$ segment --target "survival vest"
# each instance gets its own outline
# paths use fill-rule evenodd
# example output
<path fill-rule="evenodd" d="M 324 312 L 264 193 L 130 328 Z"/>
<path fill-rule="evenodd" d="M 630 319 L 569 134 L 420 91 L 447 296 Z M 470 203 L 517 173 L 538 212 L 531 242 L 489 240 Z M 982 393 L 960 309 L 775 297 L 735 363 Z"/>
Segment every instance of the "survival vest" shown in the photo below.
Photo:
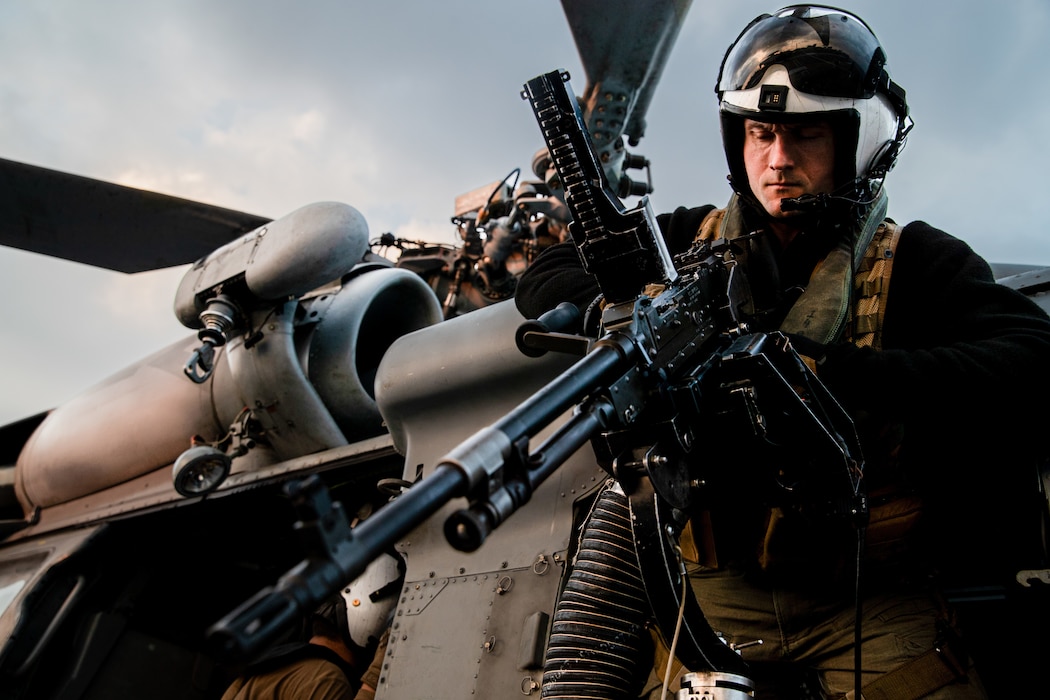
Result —
<path fill-rule="evenodd" d="M 811 284 L 815 291 L 803 297 L 788 316 L 781 330 L 799 333 L 822 343 L 830 341 L 840 315 L 846 314 L 842 337 L 860 347 L 881 348 L 882 330 L 892 267 L 901 227 L 890 220 L 882 220 L 871 235 L 861 256 L 855 260 L 851 295 L 844 276 L 849 273 L 848 259 L 836 264 L 823 265 L 814 274 Z M 713 210 L 704 218 L 694 240 L 709 240 L 721 238 L 733 238 L 741 234 L 735 197 L 726 208 Z"/>

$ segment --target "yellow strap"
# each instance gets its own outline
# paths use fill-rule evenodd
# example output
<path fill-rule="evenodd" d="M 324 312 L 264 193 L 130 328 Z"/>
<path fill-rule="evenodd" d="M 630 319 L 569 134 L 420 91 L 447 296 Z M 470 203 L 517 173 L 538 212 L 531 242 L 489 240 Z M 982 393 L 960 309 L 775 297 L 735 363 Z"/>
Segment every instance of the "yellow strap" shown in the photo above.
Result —
<path fill-rule="evenodd" d="M 862 262 L 854 279 L 854 287 L 857 297 L 854 304 L 849 325 L 850 340 L 859 347 L 868 347 L 881 348 L 881 338 L 893 262 L 901 228 L 895 223 L 885 221 L 880 226 L 866 252 Z"/>
<path fill-rule="evenodd" d="M 697 233 L 694 238 L 695 241 L 702 241 L 716 239 L 720 237 L 720 231 L 721 225 L 726 213 L 726 209 L 714 209 L 705 216 Z"/>

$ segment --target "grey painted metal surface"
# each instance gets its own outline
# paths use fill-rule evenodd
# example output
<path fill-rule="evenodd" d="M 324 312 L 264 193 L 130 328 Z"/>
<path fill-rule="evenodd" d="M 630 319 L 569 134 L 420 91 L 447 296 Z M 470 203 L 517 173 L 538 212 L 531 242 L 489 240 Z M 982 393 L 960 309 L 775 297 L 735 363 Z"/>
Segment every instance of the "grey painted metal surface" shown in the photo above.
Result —
<path fill-rule="evenodd" d="M 442 529 L 445 518 L 466 502 L 451 503 L 398 544 L 409 566 L 393 625 L 387 659 L 377 698 L 426 697 L 430 698 L 513 697 L 538 684 L 542 674 L 542 640 L 546 641 L 546 622 L 553 612 L 573 531 L 574 507 L 603 483 L 605 474 L 596 464 L 590 448 L 583 449 L 541 485 L 528 503 L 514 514 L 475 552 L 458 552 L 447 543 Z M 391 347 L 380 368 L 378 401 L 399 449 L 406 453 L 406 481 L 415 481 L 417 469 L 425 477 L 450 449 L 487 424 L 497 420 L 575 361 L 575 356 L 524 357 L 514 345 L 514 330 L 524 320 L 509 301 L 404 336 Z"/>

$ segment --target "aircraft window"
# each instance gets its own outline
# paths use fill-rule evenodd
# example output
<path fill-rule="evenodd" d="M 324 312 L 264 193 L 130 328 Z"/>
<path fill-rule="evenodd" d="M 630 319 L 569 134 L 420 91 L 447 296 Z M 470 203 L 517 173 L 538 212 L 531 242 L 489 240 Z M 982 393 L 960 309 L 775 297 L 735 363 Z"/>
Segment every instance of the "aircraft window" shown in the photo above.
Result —
<path fill-rule="evenodd" d="M 19 593 L 47 559 L 47 552 L 32 556 L 24 557 L 7 562 L 0 562 L 0 615 L 3 615 Z"/>

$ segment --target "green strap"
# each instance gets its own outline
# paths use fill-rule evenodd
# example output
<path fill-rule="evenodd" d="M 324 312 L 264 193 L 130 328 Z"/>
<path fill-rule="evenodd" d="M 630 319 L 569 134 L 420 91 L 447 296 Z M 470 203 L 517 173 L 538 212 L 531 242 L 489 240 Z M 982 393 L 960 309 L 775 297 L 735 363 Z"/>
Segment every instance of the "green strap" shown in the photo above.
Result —
<path fill-rule="evenodd" d="M 952 683 L 967 679 L 967 670 L 965 660 L 954 654 L 949 645 L 934 649 L 891 671 L 864 686 L 862 690 L 863 700 L 917 700 Z"/>
<path fill-rule="evenodd" d="M 842 240 L 820 264 L 811 277 L 806 289 L 790 310 L 780 328 L 782 332 L 798 334 L 822 344 L 830 343 L 840 338 L 850 312 L 854 271 L 859 267 L 876 231 L 883 220 L 887 209 L 887 201 L 884 190 L 880 191 L 863 226 L 851 240 Z"/>

